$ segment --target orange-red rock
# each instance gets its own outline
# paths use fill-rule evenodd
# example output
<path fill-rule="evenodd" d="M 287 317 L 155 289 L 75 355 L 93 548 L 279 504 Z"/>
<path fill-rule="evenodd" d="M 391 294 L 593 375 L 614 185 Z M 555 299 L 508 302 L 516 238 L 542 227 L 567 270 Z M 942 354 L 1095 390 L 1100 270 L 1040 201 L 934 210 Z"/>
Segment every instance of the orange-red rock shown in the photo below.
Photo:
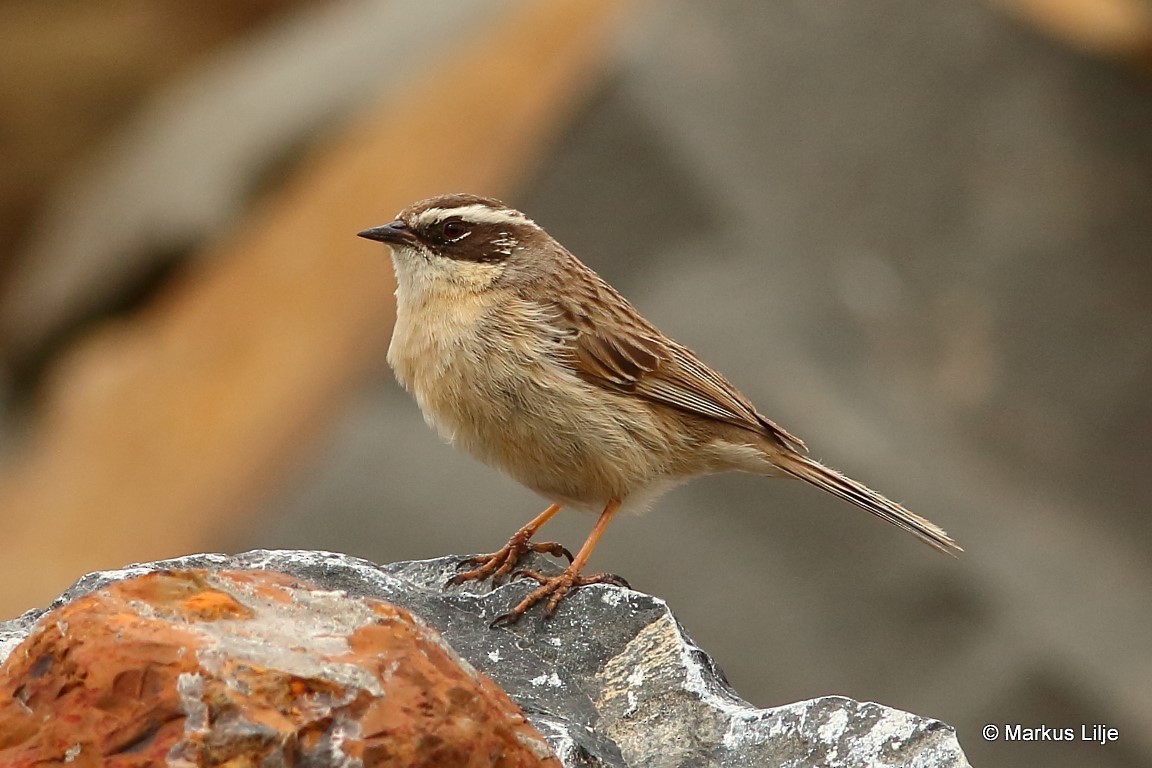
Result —
<path fill-rule="evenodd" d="M 398 606 L 318 589 L 284 575 L 263 571 L 159 571 L 115 584 L 46 614 L 33 632 L 0 667 L 0 767 L 60 766 L 122 768 L 152 766 L 362 765 L 367 766 L 559 766 L 546 743 L 505 694 L 461 659 L 428 627 Z"/>

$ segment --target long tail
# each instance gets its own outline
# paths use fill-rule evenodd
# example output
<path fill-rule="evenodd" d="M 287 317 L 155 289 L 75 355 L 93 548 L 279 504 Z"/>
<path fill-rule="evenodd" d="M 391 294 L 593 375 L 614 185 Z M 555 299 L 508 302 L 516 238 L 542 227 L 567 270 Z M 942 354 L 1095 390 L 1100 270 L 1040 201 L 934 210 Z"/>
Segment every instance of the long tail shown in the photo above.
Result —
<path fill-rule="evenodd" d="M 946 532 L 930 521 L 909 511 L 856 481 L 805 456 L 790 452 L 781 452 L 772 456 L 772 463 L 785 473 L 803 480 L 847 501 L 896 526 L 911 533 L 936 550 L 952 555 L 963 550 Z"/>

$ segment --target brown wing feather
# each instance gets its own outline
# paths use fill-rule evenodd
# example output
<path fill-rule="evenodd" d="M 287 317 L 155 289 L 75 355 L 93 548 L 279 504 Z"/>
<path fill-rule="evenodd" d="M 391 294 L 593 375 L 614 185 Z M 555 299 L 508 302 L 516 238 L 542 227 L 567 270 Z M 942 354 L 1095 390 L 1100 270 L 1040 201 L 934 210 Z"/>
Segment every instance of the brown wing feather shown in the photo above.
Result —
<path fill-rule="evenodd" d="M 589 270 L 580 270 L 580 279 L 566 291 L 555 293 L 553 299 L 557 326 L 563 333 L 566 351 L 565 360 L 581 378 L 596 385 L 633 394 L 695 415 L 718 420 L 776 438 L 783 446 L 802 452 L 807 450 L 803 442 L 757 412 L 753 405 L 721 375 L 702 362 L 687 348 L 665 337 L 612 288 Z"/>

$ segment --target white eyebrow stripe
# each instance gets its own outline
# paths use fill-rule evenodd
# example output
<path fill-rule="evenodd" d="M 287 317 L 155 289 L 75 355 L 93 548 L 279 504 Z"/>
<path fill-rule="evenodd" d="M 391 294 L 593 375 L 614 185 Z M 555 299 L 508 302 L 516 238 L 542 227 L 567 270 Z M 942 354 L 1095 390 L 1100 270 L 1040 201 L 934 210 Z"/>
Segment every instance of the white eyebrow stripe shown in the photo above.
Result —
<path fill-rule="evenodd" d="M 433 207 L 416 215 L 412 223 L 416 227 L 428 226 L 442 221 L 454 216 L 458 216 L 464 220 L 476 223 L 507 224 L 515 224 L 534 223 L 522 213 L 513 209 L 496 209 L 480 204 L 447 208 Z"/>

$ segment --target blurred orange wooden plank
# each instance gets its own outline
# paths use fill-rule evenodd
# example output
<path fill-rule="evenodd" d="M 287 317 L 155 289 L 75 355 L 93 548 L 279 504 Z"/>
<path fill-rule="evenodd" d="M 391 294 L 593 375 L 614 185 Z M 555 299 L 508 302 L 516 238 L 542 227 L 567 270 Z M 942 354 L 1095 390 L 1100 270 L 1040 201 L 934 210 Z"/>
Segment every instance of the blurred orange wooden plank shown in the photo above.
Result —
<path fill-rule="evenodd" d="M 473 36 L 469 44 L 361 122 L 340 142 L 317 155 L 221 245 L 139 316 L 104 328 L 79 345 L 51 379 L 33 440 L 0 474 L 0 500 L 5 534 L 0 538 L 0 618 L 44 602 L 88 570 L 199 550 L 234 517 L 248 514 L 322 424 L 338 412 L 343 396 L 371 362 L 379 364 L 393 320 L 391 272 L 383 249 L 354 237 L 357 230 L 381 223 L 411 200 L 450 190 L 506 195 L 562 127 L 593 83 L 625 4 L 622 0 L 533 0 Z"/>

